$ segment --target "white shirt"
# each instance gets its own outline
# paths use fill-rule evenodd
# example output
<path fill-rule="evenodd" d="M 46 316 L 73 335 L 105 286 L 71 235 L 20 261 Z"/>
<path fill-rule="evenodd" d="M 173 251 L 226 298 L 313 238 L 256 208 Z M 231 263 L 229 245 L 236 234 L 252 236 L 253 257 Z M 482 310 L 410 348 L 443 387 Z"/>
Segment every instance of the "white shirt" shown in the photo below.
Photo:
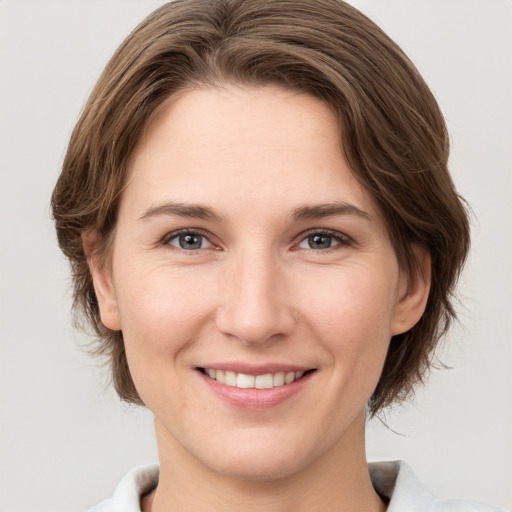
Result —
<path fill-rule="evenodd" d="M 377 462 L 369 464 L 370 476 L 375 490 L 382 496 L 389 499 L 388 512 L 505 512 L 500 509 L 464 500 L 438 500 L 422 485 L 408 464 L 402 460 L 392 462 Z M 118 485 L 112 497 L 91 508 L 87 512 L 141 512 L 140 505 L 141 496 L 151 491 L 158 483 L 159 469 L 158 463 L 135 468 L 126 475 Z"/>

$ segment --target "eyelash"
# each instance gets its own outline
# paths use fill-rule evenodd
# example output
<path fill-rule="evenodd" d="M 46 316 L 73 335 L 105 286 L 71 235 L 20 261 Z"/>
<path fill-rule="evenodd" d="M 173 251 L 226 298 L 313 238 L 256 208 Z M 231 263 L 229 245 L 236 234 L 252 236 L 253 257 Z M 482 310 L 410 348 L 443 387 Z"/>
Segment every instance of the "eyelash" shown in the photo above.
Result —
<path fill-rule="evenodd" d="M 312 229 L 302 233 L 297 237 L 300 240 L 292 246 L 292 250 L 296 250 L 300 249 L 299 245 L 305 241 L 310 237 L 317 235 L 334 239 L 338 244 L 332 247 L 317 250 L 312 248 L 305 249 L 317 253 L 329 253 L 337 247 L 340 246 L 348 247 L 354 244 L 353 239 L 347 235 L 339 232 L 325 229 Z M 187 228 L 171 232 L 164 236 L 160 243 L 163 246 L 169 246 L 171 241 L 183 235 L 199 235 L 208 241 L 208 243 L 212 245 L 214 249 L 218 250 L 219 246 L 212 241 L 210 234 L 200 229 L 195 229 Z M 181 248 L 173 247 L 175 249 L 190 253 L 197 252 L 202 249 L 189 250 Z"/>
<path fill-rule="evenodd" d="M 333 250 L 336 250 L 337 246 L 348 247 L 354 245 L 353 239 L 347 235 L 336 231 L 325 229 L 311 229 L 299 235 L 300 239 L 298 243 L 294 245 L 294 250 L 298 250 L 298 245 L 305 241 L 309 238 L 316 235 L 327 237 L 334 240 L 339 243 L 334 246 L 320 250 L 312 249 L 313 248 L 305 249 L 317 253 L 329 253 Z"/>
<path fill-rule="evenodd" d="M 171 241 L 181 236 L 188 235 L 198 235 L 202 237 L 208 241 L 214 248 L 218 247 L 211 239 L 212 236 L 200 229 L 195 229 L 187 228 L 176 231 L 171 232 L 164 236 L 160 243 L 163 246 L 169 246 Z M 198 250 L 187 250 L 182 248 L 181 251 L 191 253 L 198 252 Z M 175 250 L 181 250 L 177 247 L 173 247 Z"/>

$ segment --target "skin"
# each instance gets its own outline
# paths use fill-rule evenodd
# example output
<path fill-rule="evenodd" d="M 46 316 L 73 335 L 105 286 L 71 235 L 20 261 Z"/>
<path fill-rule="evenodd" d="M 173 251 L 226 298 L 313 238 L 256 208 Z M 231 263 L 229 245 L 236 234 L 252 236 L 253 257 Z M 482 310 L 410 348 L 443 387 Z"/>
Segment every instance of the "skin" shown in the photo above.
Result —
<path fill-rule="evenodd" d="M 421 263 L 417 275 L 407 276 L 401 271 L 380 214 L 351 171 L 340 148 L 338 122 L 328 106 L 310 96 L 270 87 L 247 89 L 231 87 L 189 90 L 170 101 L 148 128 L 135 153 L 121 203 L 109 264 L 101 267 L 93 256 L 89 257 L 103 323 L 111 329 L 123 331 L 130 371 L 142 399 L 154 414 L 161 471 L 157 490 L 141 502 L 145 511 L 232 510 L 267 511 L 383 511 L 386 507 L 371 486 L 364 449 L 365 408 L 379 378 L 391 336 L 409 330 L 423 314 L 429 287 L 429 258 L 420 248 L 414 248 Z M 237 364 L 291 364 L 314 370 L 297 393 L 278 405 L 256 410 L 232 405 L 212 391 L 197 367 L 230 362 Z M 195 231 L 200 247 L 182 249 L 177 231 L 185 229 Z M 95 233 L 83 237 L 87 252 L 94 255 Z M 211 209 L 215 215 L 203 218 L 190 205 Z"/>

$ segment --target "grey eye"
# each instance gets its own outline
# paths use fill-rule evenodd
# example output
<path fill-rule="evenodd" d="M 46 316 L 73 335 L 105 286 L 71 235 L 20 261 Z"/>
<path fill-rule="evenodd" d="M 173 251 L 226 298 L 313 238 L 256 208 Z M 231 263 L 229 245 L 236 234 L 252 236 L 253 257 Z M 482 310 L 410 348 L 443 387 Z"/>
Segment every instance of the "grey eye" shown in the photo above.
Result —
<path fill-rule="evenodd" d="M 298 246 L 299 248 L 320 251 L 329 249 L 341 245 L 350 246 L 350 240 L 344 235 L 340 233 L 320 232 L 313 232 L 302 239 Z"/>
<path fill-rule="evenodd" d="M 330 248 L 333 244 L 333 237 L 331 236 L 320 234 L 314 234 L 306 237 L 308 248 L 313 249 L 325 249 Z"/>
<path fill-rule="evenodd" d="M 182 233 L 171 238 L 168 243 L 173 246 L 181 249 L 191 251 L 211 247 L 211 243 L 202 235 L 197 233 Z"/>

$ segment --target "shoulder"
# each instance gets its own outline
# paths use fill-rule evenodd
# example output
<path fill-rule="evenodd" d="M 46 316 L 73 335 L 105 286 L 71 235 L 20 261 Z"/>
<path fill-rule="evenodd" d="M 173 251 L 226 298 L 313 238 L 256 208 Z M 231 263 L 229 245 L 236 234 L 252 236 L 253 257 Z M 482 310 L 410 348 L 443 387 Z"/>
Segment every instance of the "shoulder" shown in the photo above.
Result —
<path fill-rule="evenodd" d="M 378 462 L 369 464 L 370 473 L 373 485 L 377 492 L 382 496 L 389 499 L 389 504 L 387 512 L 408 512 L 412 510 L 424 512 L 506 512 L 501 509 L 465 500 L 447 500 L 437 499 L 418 479 L 409 465 L 403 461 L 394 461 L 392 462 Z"/>
<path fill-rule="evenodd" d="M 159 472 L 159 464 L 151 464 L 137 467 L 130 471 L 120 482 L 116 488 L 112 497 L 104 501 L 89 509 L 87 512 L 140 512 L 140 500 L 142 496 L 155 488 L 158 482 Z"/>

